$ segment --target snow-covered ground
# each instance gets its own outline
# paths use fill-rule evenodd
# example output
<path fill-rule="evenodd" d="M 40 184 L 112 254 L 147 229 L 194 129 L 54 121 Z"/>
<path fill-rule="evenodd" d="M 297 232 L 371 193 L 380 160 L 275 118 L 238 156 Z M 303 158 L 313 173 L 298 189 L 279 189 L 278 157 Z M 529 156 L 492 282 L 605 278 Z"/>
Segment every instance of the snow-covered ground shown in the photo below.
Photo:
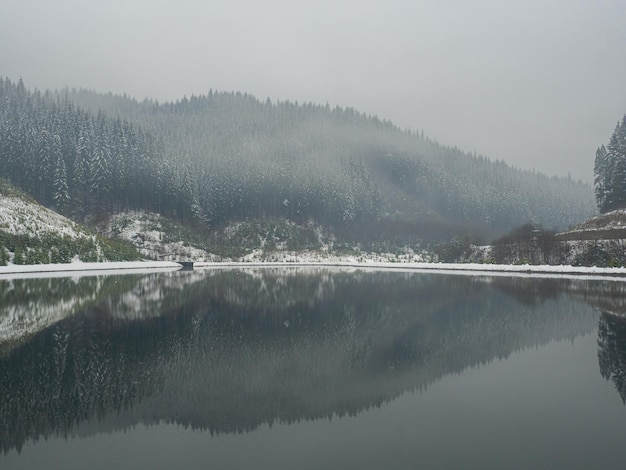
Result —
<path fill-rule="evenodd" d="M 218 257 L 200 248 L 195 247 L 181 240 L 170 240 L 173 224 L 158 214 L 141 211 L 131 211 L 112 215 L 105 227 L 101 227 L 101 231 L 105 236 L 125 240 L 133 243 L 140 254 L 148 258 L 153 259 L 189 261 L 197 260 L 204 261 L 215 261 Z"/>
<path fill-rule="evenodd" d="M 626 209 L 620 209 L 597 215 L 584 222 L 561 233 L 560 236 L 565 238 L 575 236 L 580 236 L 586 234 L 593 236 L 599 232 L 622 232 L 626 230 Z"/>
<path fill-rule="evenodd" d="M 348 254 L 338 254 L 324 250 L 318 251 L 274 251 L 266 252 L 260 248 L 251 253 L 242 257 L 237 260 L 231 260 L 247 263 L 296 263 L 300 262 L 309 263 L 370 263 L 374 262 L 383 263 L 431 262 L 431 255 L 425 252 L 421 253 L 416 253 L 411 250 L 406 250 L 406 254 L 382 253 L 360 252 Z"/>
<path fill-rule="evenodd" d="M 63 264 L 10 265 L 8 266 L 0 266 L 0 280 L 4 279 L 50 277 L 69 276 L 109 274 L 126 273 L 130 272 L 135 273 L 144 273 L 153 272 L 157 270 L 171 271 L 181 269 L 181 264 L 167 261 L 139 261 L 137 262 L 117 262 L 85 263 L 79 262 Z"/>
<path fill-rule="evenodd" d="M 75 239 L 76 238 L 90 236 L 83 231 L 73 222 L 59 214 L 36 203 L 17 196 L 5 195 L 0 194 L 0 230 L 13 235 L 19 235 L 40 236 L 46 233 L 50 233 L 61 236 L 65 235 Z"/>
<path fill-rule="evenodd" d="M 326 246 L 320 251 L 291 252 L 286 250 L 266 251 L 259 249 L 234 261 L 221 262 L 218 256 L 184 242 L 173 239 L 168 230 L 172 230 L 171 223 L 156 214 L 141 212 L 130 212 L 113 216 L 103 231 L 109 236 L 132 241 L 144 256 L 163 259 L 170 258 L 179 261 L 195 261 L 195 266 L 214 268 L 240 266 L 274 267 L 279 266 L 336 266 L 357 268 L 419 270 L 472 273 L 487 273 L 538 275 L 611 276 L 617 277 L 626 276 L 626 268 L 608 268 L 541 265 L 505 265 L 465 263 L 461 264 L 432 263 L 432 254 L 425 252 L 414 252 L 408 249 L 403 254 L 358 252 L 351 254 L 336 254 Z M 0 195 L 0 230 L 10 234 L 38 236 L 45 233 L 68 236 L 74 238 L 92 236 L 68 219 L 31 201 L 11 195 Z M 149 272 L 155 270 L 180 270 L 180 264 L 169 261 L 139 262 L 85 263 L 18 265 L 0 266 L 0 279 L 32 277 L 70 276 L 105 274 L 116 272 Z M 596 225 L 621 227 L 622 219 L 626 220 L 626 210 L 597 216 L 602 219 L 587 225 Z M 489 253 L 484 251 L 482 259 Z"/>
<path fill-rule="evenodd" d="M 293 261 L 271 262 L 204 262 L 194 263 L 194 267 L 198 268 L 251 267 L 274 267 L 321 266 L 355 268 L 382 270 L 396 270 L 420 272 L 460 273 L 469 274 L 526 275 L 547 276 L 581 276 L 593 278 L 612 278 L 626 281 L 626 268 L 609 268 L 585 267 L 562 265 L 506 265 L 463 263 L 436 263 L 418 262 L 392 263 L 373 261 L 357 261 L 356 259 L 332 260 L 321 261 L 317 259 L 308 260 L 301 258 Z"/>
<path fill-rule="evenodd" d="M 87 228 L 19 193 L 8 192 L 5 188 L 0 187 L 0 266 L 8 261 L 9 265 L 16 263 L 36 264 L 41 262 L 74 261 L 90 261 L 106 261 L 115 250 L 107 246 L 107 242 Z M 19 237 L 19 244 L 5 243 L 13 237 Z M 16 260 L 17 255 L 21 260 Z"/>
<path fill-rule="evenodd" d="M 537 275 L 541 274 L 581 276 L 603 276 L 626 277 L 626 267 L 614 268 L 590 267 L 563 265 L 506 265 L 471 263 L 394 262 L 381 261 L 376 258 L 349 256 L 325 257 L 315 254 L 301 254 L 278 261 L 260 261 L 256 260 L 246 261 L 212 262 L 200 261 L 194 263 L 194 268 L 271 267 L 291 267 L 306 266 L 362 268 L 386 270 L 403 270 L 439 272 L 492 273 Z M 13 265 L 0 267 L 0 279 L 20 277 L 43 277 L 47 274 L 61 274 L 65 273 L 69 276 L 122 273 L 153 272 L 157 270 L 171 271 L 181 269 L 181 264 L 174 262 L 156 261 L 132 262 L 82 263 L 29 265 Z"/>

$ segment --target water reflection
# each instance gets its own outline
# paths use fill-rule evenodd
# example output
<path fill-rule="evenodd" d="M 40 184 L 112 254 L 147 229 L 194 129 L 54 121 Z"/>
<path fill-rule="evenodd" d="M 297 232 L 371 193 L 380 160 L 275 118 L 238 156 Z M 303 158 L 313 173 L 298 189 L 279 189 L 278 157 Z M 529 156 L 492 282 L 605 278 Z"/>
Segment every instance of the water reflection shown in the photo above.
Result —
<path fill-rule="evenodd" d="M 626 404 L 626 318 L 608 313 L 603 313 L 600 319 L 598 331 L 598 355 L 600 370 L 603 377 L 614 384 L 624 403 Z"/>
<path fill-rule="evenodd" d="M 7 338 L 0 362 L 0 444 L 4 452 L 20 448 L 29 440 L 54 435 L 69 436 L 124 429 L 135 424 L 169 422 L 217 433 L 245 432 L 262 424 L 349 415 L 392 400 L 408 390 L 421 390 L 440 378 L 555 339 L 571 339 L 594 330 L 599 321 L 590 304 L 606 298 L 605 284 L 585 281 L 451 276 L 401 273 L 266 269 L 262 270 L 232 270 L 91 278 L 87 280 L 49 279 L 44 282 L 16 281 L 2 285 L 0 322 Z M 624 398 L 624 326 L 603 315 L 600 321 L 599 357 L 602 374 L 613 381 Z M 27 324 L 27 335 L 18 336 Z"/>

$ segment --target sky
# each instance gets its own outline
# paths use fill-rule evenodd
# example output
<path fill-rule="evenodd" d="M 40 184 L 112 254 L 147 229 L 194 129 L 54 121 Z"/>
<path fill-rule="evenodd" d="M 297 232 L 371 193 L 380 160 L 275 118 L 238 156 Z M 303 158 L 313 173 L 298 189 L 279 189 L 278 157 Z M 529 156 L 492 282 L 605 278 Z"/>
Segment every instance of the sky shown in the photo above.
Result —
<path fill-rule="evenodd" d="M 104 0 L 0 0 L 0 75 L 15 81 L 21 77 L 30 89 L 83 88 L 167 101 L 206 93 L 210 90 L 248 92 L 260 99 L 285 100 L 349 107 L 389 120 L 401 128 L 419 131 L 443 144 L 506 162 L 516 167 L 592 182 L 595 149 L 607 142 L 626 109 L 626 3 L 622 0 L 247 0 Z"/>

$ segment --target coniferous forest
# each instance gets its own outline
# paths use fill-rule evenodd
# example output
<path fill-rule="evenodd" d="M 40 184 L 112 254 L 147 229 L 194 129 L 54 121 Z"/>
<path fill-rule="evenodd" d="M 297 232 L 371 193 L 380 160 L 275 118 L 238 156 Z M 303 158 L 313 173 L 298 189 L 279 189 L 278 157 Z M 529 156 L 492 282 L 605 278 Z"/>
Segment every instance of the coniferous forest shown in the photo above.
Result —
<path fill-rule="evenodd" d="M 528 221 L 558 230 L 581 221 L 595 212 L 593 187 L 579 182 L 516 169 L 504 163 L 441 145 L 418 132 L 401 130 L 389 122 L 351 109 L 304 103 L 261 101 L 248 94 L 210 91 L 205 95 L 163 103 L 83 90 L 29 91 L 23 82 L 0 78 L 0 177 L 33 196 L 43 204 L 81 222 L 94 223 L 120 211 L 137 210 L 153 211 L 204 233 L 237 221 L 279 217 L 298 223 L 320 223 L 348 241 L 375 244 L 392 238 L 399 244 L 427 241 L 447 241 L 458 235 L 492 238 Z"/>
<path fill-rule="evenodd" d="M 618 122 L 607 146 L 603 145 L 597 149 L 594 168 L 595 180 L 595 191 L 597 204 L 601 213 L 605 213 L 609 211 L 626 207 L 626 115 L 624 115 L 621 122 Z"/>

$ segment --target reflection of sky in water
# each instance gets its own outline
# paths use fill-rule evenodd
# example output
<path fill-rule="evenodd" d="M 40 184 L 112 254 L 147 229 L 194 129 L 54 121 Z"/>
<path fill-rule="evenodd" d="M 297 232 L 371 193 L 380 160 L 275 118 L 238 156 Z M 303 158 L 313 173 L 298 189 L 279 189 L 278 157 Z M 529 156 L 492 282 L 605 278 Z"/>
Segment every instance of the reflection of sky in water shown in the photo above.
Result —
<path fill-rule="evenodd" d="M 54 461 L 66 468 L 180 467 L 251 468 L 460 468 L 479 462 L 479 468 L 595 468 L 619 464 L 626 432 L 626 409 L 612 382 L 602 379 L 598 365 L 598 315 L 589 307 L 559 293 L 568 289 L 525 280 L 498 286 L 442 276 L 363 277 L 364 286 L 342 277 L 279 280 L 261 275 L 237 289 L 231 276 L 221 290 L 219 276 L 201 284 L 188 303 L 171 303 L 177 312 L 171 321 L 150 319 L 134 328 L 113 322 L 110 339 L 121 335 L 129 342 L 140 331 L 183 355 L 176 362 L 164 352 L 162 360 L 145 362 L 147 374 L 164 372 L 159 367 L 176 365 L 184 368 L 164 375 L 163 395 L 154 389 L 121 414 L 80 420 L 73 432 L 85 437 L 66 440 L 54 437 L 25 445 L 20 456 L 14 449 L 0 458 L 2 468 L 41 468 Z M 225 400 L 223 410 L 258 411 L 248 432 L 212 434 L 158 421 L 188 422 L 179 415 L 192 409 L 184 400 L 202 397 L 207 400 Z M 200 361 L 209 349 L 193 349 L 193 339 L 211 333 L 206 345 L 223 351 L 216 356 L 226 367 Z M 275 403 L 277 418 L 283 410 L 297 419 L 289 424 L 266 424 L 272 400 L 292 399 L 287 405 Z M 253 304 L 260 299 L 277 299 L 294 309 L 279 311 Z M 318 385 L 319 399 L 303 399 L 298 412 L 298 393 L 318 394 L 309 385 L 311 377 L 325 381 Z M 220 377 L 232 381 L 224 391 L 211 381 Z M 233 395 L 253 382 L 252 392 L 239 399 Z M 190 305 L 210 306 L 209 313 L 192 313 Z M 619 352 L 608 351 L 608 363 L 619 365 Z M 356 349 L 360 361 L 344 361 Z M 332 419 L 322 418 L 330 408 L 335 413 Z M 382 300 L 379 305 L 371 305 L 378 294 Z M 229 335 L 241 330 L 244 339 Z M 273 394 L 273 389 L 285 391 L 285 396 Z M 225 313 L 215 315 L 218 303 Z M 427 368 L 423 354 L 431 354 Z M 99 325 L 111 325 L 98 316 Z M 207 408 L 219 412 L 219 404 Z M 325 366 L 322 373 L 311 368 Z M 210 413 L 202 419 L 216 419 Z"/>

